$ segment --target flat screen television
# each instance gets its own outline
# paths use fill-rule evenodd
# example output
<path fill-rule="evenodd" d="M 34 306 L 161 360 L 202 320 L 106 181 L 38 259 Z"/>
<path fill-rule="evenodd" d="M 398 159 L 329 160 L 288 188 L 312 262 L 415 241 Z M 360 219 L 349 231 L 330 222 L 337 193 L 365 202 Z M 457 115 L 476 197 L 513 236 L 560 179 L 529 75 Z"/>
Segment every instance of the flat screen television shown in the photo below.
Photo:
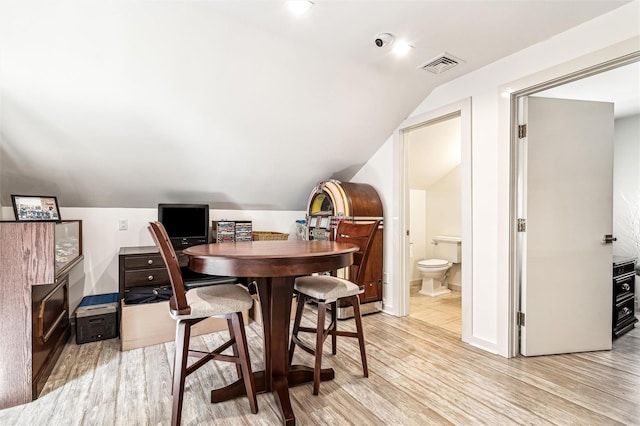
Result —
<path fill-rule="evenodd" d="M 158 221 L 162 223 L 166 230 L 172 244 L 175 249 L 183 249 L 194 245 L 205 244 L 209 242 L 209 206 L 206 204 L 158 204 Z"/>

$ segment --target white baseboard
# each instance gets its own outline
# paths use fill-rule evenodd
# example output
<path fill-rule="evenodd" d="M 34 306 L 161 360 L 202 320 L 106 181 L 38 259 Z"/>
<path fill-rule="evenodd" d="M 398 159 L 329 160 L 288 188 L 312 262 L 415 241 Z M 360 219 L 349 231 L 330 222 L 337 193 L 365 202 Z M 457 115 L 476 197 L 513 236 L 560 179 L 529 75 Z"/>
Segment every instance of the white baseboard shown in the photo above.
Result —
<path fill-rule="evenodd" d="M 448 286 L 449 289 L 453 291 L 457 291 L 460 292 L 462 291 L 462 287 L 461 284 L 457 284 L 449 283 Z"/>
<path fill-rule="evenodd" d="M 453 291 L 458 291 L 459 293 L 462 289 L 462 288 L 461 284 L 458 284 L 448 283 L 448 288 Z M 422 281 L 420 280 L 411 280 L 410 283 L 410 287 L 418 288 L 422 286 Z"/>

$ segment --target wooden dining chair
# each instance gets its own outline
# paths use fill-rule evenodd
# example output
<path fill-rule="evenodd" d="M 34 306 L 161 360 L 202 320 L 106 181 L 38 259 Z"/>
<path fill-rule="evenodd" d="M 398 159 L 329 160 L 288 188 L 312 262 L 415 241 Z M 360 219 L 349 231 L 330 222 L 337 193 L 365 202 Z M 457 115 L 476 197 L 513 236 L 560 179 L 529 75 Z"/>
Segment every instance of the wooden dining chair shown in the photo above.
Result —
<path fill-rule="evenodd" d="M 297 306 L 289 352 L 289 363 L 291 363 L 296 346 L 315 356 L 313 394 L 317 395 L 319 391 L 322 356 L 324 342 L 328 336 L 332 335 L 332 354 L 336 355 L 337 336 L 353 337 L 358 338 L 364 376 L 368 378 L 368 370 L 366 358 L 364 337 L 360 309 L 359 294 L 364 292 L 364 285 L 367 263 L 373 240 L 379 226 L 379 219 L 371 223 L 349 223 L 343 221 L 339 223 L 336 234 L 336 241 L 352 243 L 358 246 L 358 251 L 354 253 L 354 264 L 349 268 L 350 274 L 350 279 L 345 279 L 334 276 L 323 275 L 298 277 L 294 287 L 298 294 Z M 338 302 L 352 305 L 357 332 L 339 331 L 337 325 L 337 308 Z M 317 302 L 317 323 L 315 328 L 301 326 L 302 315 L 307 299 Z M 299 332 L 315 333 L 316 337 L 315 348 L 312 348 L 299 339 Z M 331 317 L 329 326 L 325 328 L 327 305 L 330 306 Z"/>
<path fill-rule="evenodd" d="M 169 303 L 171 317 L 177 321 L 176 330 L 174 363 L 172 379 L 172 388 L 173 400 L 171 425 L 180 425 L 185 383 L 185 377 L 212 360 L 225 361 L 235 363 L 238 377 L 243 379 L 252 414 L 258 412 L 255 387 L 247 345 L 242 312 L 252 307 L 253 301 L 249 293 L 241 287 L 233 284 L 216 285 L 196 288 L 186 291 L 180 270 L 179 263 L 164 226 L 158 221 L 150 222 L 149 230 L 164 260 L 168 270 L 173 293 Z M 230 339 L 211 352 L 189 350 L 189 343 L 192 326 L 210 317 L 227 318 Z M 188 366 L 188 357 L 200 358 Z M 221 354 L 230 347 L 234 355 Z"/>

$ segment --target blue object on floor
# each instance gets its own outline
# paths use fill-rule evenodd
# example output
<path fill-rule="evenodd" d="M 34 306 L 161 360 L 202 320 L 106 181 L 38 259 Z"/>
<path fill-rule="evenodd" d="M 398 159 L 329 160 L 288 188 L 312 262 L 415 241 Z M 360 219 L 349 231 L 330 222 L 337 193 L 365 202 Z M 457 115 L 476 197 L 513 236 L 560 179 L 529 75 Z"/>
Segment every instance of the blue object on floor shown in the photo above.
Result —
<path fill-rule="evenodd" d="M 108 293 L 110 294 L 105 294 L 84 296 L 81 302 L 78 307 L 83 307 L 87 306 L 100 305 L 114 303 L 118 303 L 118 293 Z"/>

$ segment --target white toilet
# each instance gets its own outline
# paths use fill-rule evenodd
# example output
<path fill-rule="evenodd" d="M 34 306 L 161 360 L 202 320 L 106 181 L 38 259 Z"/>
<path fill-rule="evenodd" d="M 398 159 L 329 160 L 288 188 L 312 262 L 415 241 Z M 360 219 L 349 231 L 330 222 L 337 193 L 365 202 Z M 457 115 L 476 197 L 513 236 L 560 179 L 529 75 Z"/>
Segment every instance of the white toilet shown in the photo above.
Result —
<path fill-rule="evenodd" d="M 453 263 L 460 263 L 461 259 L 461 241 L 460 237 L 438 236 L 433 239 L 435 246 L 434 252 L 437 258 L 424 260 L 418 262 L 417 267 L 422 276 L 422 286 L 419 292 L 420 294 L 433 297 L 448 293 L 450 293 L 447 283 L 448 273 Z"/>

